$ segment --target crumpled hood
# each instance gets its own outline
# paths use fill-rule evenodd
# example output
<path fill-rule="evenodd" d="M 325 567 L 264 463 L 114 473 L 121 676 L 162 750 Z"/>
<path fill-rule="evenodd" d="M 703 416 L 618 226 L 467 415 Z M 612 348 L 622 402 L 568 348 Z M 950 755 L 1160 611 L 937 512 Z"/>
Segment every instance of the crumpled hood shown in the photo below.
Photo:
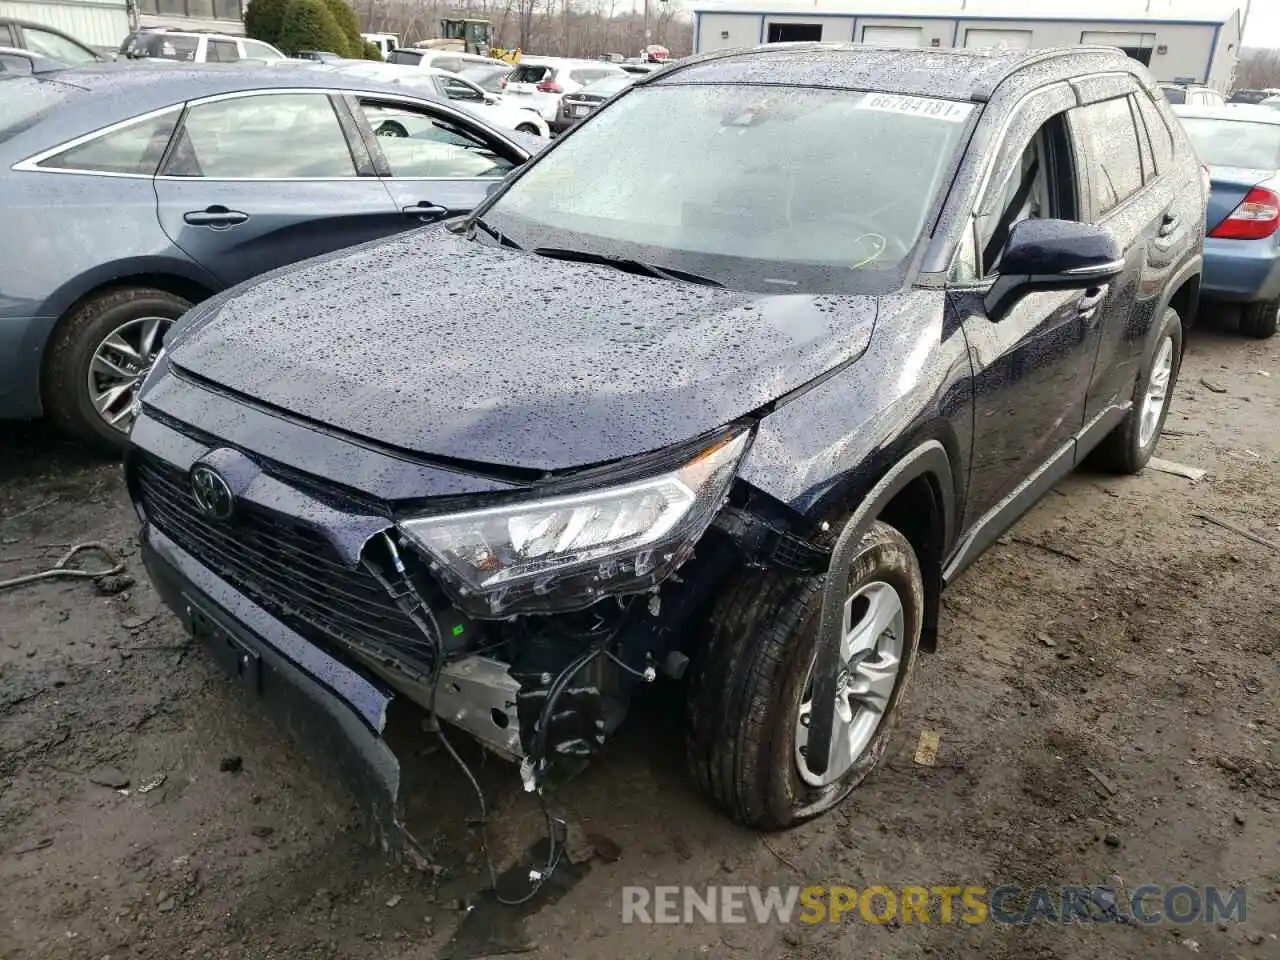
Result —
<path fill-rule="evenodd" d="M 727 423 L 780 397 L 866 350 L 876 314 L 876 298 L 752 294 L 636 276 L 603 266 L 561 261 L 473 242 L 438 228 L 410 233 L 268 274 L 224 299 L 171 340 L 170 359 L 180 369 L 293 414 L 404 450 L 471 462 L 548 471 L 602 463 L 667 447 Z"/>

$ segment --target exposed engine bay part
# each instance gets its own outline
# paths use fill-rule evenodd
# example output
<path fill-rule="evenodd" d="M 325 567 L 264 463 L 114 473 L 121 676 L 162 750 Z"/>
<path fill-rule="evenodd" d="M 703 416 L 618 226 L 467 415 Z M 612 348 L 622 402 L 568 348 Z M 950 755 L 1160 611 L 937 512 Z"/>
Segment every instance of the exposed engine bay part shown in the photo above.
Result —
<path fill-rule="evenodd" d="M 487 747 L 509 760 L 520 760 L 525 754 L 521 736 L 522 723 L 516 709 L 521 684 L 509 674 L 507 665 L 487 657 L 470 655 L 444 664 L 434 702 L 435 713 L 438 718 L 465 731 Z"/>

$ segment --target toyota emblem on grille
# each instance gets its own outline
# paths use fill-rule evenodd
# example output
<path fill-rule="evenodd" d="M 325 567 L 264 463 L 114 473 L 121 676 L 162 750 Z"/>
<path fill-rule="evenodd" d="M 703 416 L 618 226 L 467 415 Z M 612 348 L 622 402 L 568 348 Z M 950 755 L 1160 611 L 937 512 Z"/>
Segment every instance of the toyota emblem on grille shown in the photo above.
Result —
<path fill-rule="evenodd" d="M 204 464 L 198 464 L 191 470 L 190 481 L 194 500 L 201 511 L 212 519 L 221 521 L 231 518 L 234 506 L 233 493 L 226 481 L 216 470 Z"/>

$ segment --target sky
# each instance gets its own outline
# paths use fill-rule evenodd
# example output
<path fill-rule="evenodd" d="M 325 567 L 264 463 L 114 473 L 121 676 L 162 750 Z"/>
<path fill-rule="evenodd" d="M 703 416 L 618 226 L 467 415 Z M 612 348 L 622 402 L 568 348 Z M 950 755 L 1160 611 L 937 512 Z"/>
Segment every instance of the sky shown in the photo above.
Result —
<path fill-rule="evenodd" d="M 1246 46 L 1280 48 L 1280 0 L 1254 0 L 1243 42 Z"/>

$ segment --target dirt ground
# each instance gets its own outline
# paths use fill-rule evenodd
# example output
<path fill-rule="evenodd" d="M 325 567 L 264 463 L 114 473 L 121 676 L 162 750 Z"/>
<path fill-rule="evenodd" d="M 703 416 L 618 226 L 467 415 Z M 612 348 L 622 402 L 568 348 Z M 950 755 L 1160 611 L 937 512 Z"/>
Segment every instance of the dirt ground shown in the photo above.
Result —
<path fill-rule="evenodd" d="M 564 872 L 554 896 L 530 905 L 521 931 L 514 909 L 481 917 L 480 940 L 541 957 L 806 958 L 855 956 L 1059 960 L 1110 957 L 1280 958 L 1280 553 L 1197 517 L 1203 513 L 1280 542 L 1280 339 L 1260 343 L 1237 337 L 1228 317 L 1209 317 L 1193 335 L 1160 456 L 1209 471 L 1199 483 L 1155 471 L 1124 480 L 1081 470 L 1066 481 L 966 574 L 946 598 L 941 652 L 922 661 L 887 761 L 840 812 L 768 839 L 732 826 L 701 804 L 684 776 L 670 704 L 656 696 L 588 772 L 551 795 L 551 806 L 616 844 L 621 857 Z M 468 952 L 452 939 L 481 880 L 470 789 L 440 754 L 420 757 L 429 785 L 420 796 L 438 871 L 424 874 L 393 864 L 366 845 L 350 798 L 301 743 L 291 742 L 185 638 L 144 580 L 118 465 L 100 461 L 34 425 L 0 427 L 0 578 L 49 567 L 69 543 L 99 539 L 127 560 L 131 586 L 104 597 L 91 580 L 48 582 L 0 592 L 0 958 L 373 958 L 425 960 Z M 619 908 L 624 884 L 960 884 L 1246 885 L 1245 921 L 1187 926 L 1005 925 L 623 925 Z M 511 770 L 495 760 L 482 771 L 496 811 L 490 844 L 501 870 L 542 834 L 542 818 Z M 919 766 L 912 758 L 922 730 L 941 735 L 938 764 Z"/>

